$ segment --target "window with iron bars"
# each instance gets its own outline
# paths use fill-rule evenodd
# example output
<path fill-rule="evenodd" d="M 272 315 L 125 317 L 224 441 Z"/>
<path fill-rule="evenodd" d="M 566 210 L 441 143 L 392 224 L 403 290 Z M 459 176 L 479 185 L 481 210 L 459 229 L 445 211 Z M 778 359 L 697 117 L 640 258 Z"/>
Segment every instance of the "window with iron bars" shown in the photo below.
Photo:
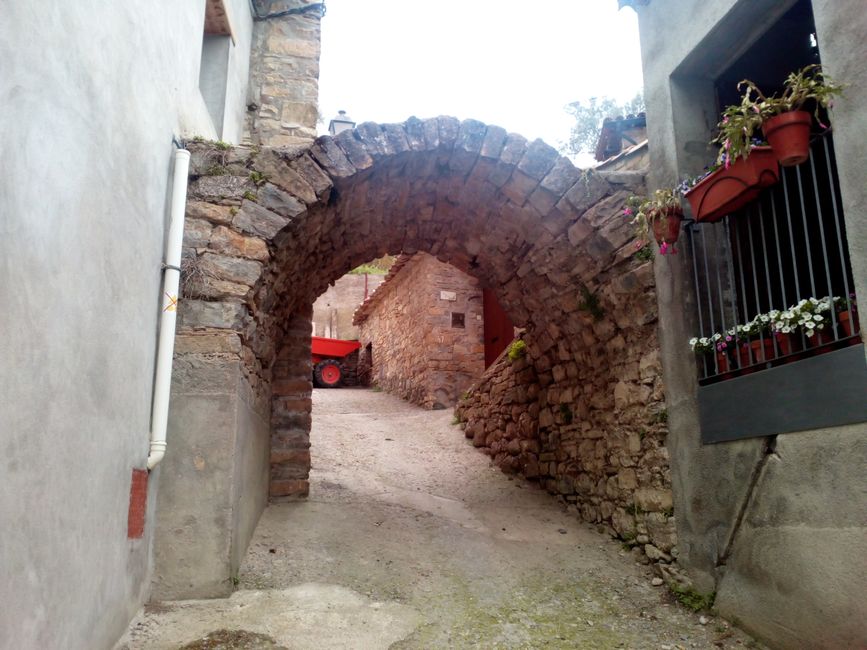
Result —
<path fill-rule="evenodd" d="M 698 330 L 695 338 L 709 340 L 715 349 L 698 357 L 699 383 L 703 385 L 723 381 L 860 343 L 860 328 L 831 136 L 827 134 L 813 138 L 809 160 L 798 166 L 780 169 L 780 181 L 763 192 L 755 202 L 713 224 L 693 223 L 687 227 L 687 244 L 693 266 Z"/>

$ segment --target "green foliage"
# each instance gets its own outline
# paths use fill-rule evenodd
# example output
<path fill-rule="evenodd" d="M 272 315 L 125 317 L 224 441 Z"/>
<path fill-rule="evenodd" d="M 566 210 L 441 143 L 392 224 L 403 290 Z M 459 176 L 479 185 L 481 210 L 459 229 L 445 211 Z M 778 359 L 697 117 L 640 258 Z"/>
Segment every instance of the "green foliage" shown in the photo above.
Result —
<path fill-rule="evenodd" d="M 663 188 L 654 191 L 650 197 L 632 196 L 628 198 L 623 212 L 625 217 L 632 217 L 631 222 L 635 230 L 636 236 L 641 242 L 646 242 L 650 239 L 654 222 L 662 219 L 670 214 L 678 213 L 682 215 L 681 202 L 681 194 L 674 188 Z"/>
<path fill-rule="evenodd" d="M 643 262 L 649 261 L 653 259 L 653 250 L 649 244 L 645 244 L 635 252 L 634 257 L 636 259 Z"/>
<path fill-rule="evenodd" d="M 373 392 L 378 393 L 383 391 L 383 389 L 379 386 L 375 385 L 370 387 L 370 391 Z"/>
<path fill-rule="evenodd" d="M 233 146 L 229 143 L 221 140 L 217 140 L 219 141 L 214 142 L 214 146 L 219 150 L 224 151 L 228 150 Z"/>
<path fill-rule="evenodd" d="M 455 414 L 450 424 L 453 426 L 461 424 L 463 421 L 460 415 L 456 414 Z"/>
<path fill-rule="evenodd" d="M 632 503 L 626 506 L 625 511 L 629 514 L 633 516 L 639 516 L 644 514 L 643 508 L 634 503 Z"/>
<path fill-rule="evenodd" d="M 511 343 L 508 349 L 508 358 L 513 362 L 526 355 L 526 343 L 521 339 L 517 339 Z"/>
<path fill-rule="evenodd" d="M 258 199 L 258 197 L 256 193 L 249 190 L 248 190 L 244 192 L 243 197 L 244 198 L 248 200 L 256 202 Z"/>
<path fill-rule="evenodd" d="M 830 108 L 834 97 L 839 96 L 846 87 L 824 74 L 819 64 L 812 64 L 789 74 L 784 83 L 784 91 L 779 95 L 766 96 L 752 80 L 744 79 L 737 86 L 742 95 L 740 104 L 726 107 L 722 114 L 723 118 L 718 125 L 719 134 L 712 142 L 721 145 L 718 163 L 732 162 L 738 158 L 747 158 L 755 141 L 754 135 L 760 131 L 762 123 L 771 117 L 790 111 L 804 110 L 809 101 L 815 104 L 814 115 L 819 122 L 819 108 Z"/>
<path fill-rule="evenodd" d="M 589 313 L 593 317 L 595 321 L 600 321 L 604 316 L 604 311 L 602 308 L 597 294 L 590 292 L 588 288 L 582 285 L 581 289 L 582 299 L 578 306 L 579 310 Z"/>
<path fill-rule="evenodd" d="M 268 176 L 258 171 L 254 170 L 249 175 L 250 178 L 257 187 L 263 185 L 268 180 Z"/>
<path fill-rule="evenodd" d="M 633 99 L 621 104 L 615 100 L 607 97 L 592 97 L 586 102 L 577 101 L 569 104 L 565 107 L 566 112 L 575 118 L 575 123 L 572 127 L 568 141 L 562 145 L 561 152 L 568 155 L 573 155 L 581 153 L 594 153 L 602 125 L 605 118 L 614 118 L 637 114 L 645 110 L 645 105 L 642 93 L 638 93 Z"/>
<path fill-rule="evenodd" d="M 663 408 L 658 411 L 652 414 L 649 419 L 649 424 L 666 424 L 668 421 L 668 416 L 667 409 Z"/>
<path fill-rule="evenodd" d="M 209 176 L 219 176 L 226 175 L 228 171 L 225 166 L 218 164 L 214 164 L 209 167 L 204 173 L 204 175 Z"/>
<path fill-rule="evenodd" d="M 681 604 L 695 612 L 703 610 L 709 610 L 713 605 L 715 598 L 715 591 L 708 594 L 703 594 L 690 587 L 690 588 L 685 587 L 673 582 L 669 582 L 669 588 L 676 598 Z"/>
<path fill-rule="evenodd" d="M 559 409 L 560 414 L 563 421 L 567 425 L 572 423 L 573 419 L 573 414 L 571 410 L 567 404 L 560 404 Z"/>
<path fill-rule="evenodd" d="M 364 275 L 364 274 L 373 275 L 386 275 L 389 270 L 380 268 L 370 263 L 366 263 L 368 264 L 363 264 L 350 271 L 349 270 L 349 274 Z"/>
<path fill-rule="evenodd" d="M 235 216 L 239 211 L 238 208 L 233 206 L 233 207 L 230 208 L 229 212 L 231 216 Z"/>

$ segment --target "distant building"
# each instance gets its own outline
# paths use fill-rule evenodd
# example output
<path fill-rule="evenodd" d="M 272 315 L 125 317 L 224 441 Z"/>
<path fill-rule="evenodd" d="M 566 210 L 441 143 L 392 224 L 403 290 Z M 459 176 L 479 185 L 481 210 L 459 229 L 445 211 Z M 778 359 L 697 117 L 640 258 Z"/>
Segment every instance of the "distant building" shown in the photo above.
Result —
<path fill-rule="evenodd" d="M 512 341 L 513 329 L 491 293 L 482 289 L 477 280 L 427 254 L 420 253 L 410 257 L 399 257 L 386 280 L 358 310 L 353 321 L 359 328 L 359 339 L 362 343 L 359 373 L 362 379 L 415 403 L 435 409 L 453 406 L 468 387 L 481 376 L 486 366 L 486 357 L 495 357 Z"/>

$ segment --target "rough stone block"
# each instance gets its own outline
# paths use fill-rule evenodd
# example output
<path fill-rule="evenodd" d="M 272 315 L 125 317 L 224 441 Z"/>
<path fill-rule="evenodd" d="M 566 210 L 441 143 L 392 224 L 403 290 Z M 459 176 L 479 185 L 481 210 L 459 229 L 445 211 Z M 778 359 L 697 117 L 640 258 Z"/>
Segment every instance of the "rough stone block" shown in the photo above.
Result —
<path fill-rule="evenodd" d="M 250 233 L 266 239 L 270 239 L 286 226 L 290 220 L 263 207 L 252 201 L 244 200 L 232 223 L 233 227 L 240 231 Z"/>

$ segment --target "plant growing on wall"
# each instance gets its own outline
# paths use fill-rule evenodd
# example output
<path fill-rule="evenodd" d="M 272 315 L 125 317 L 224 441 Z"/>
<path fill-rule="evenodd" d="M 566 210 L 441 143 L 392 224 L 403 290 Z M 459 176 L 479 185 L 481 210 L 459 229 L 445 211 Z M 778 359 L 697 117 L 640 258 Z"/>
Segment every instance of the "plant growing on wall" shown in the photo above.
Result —
<path fill-rule="evenodd" d="M 683 217 L 680 194 L 674 189 L 669 188 L 657 189 L 650 197 L 631 196 L 627 201 L 623 212 L 625 216 L 631 218 L 631 222 L 635 229 L 639 249 L 643 247 L 650 237 L 651 231 L 660 248 L 660 254 L 676 254 L 674 246 L 679 236 L 681 221 Z"/>
<path fill-rule="evenodd" d="M 517 339 L 511 343 L 508 350 L 508 358 L 513 362 L 526 355 L 526 343 L 521 339 Z"/>

